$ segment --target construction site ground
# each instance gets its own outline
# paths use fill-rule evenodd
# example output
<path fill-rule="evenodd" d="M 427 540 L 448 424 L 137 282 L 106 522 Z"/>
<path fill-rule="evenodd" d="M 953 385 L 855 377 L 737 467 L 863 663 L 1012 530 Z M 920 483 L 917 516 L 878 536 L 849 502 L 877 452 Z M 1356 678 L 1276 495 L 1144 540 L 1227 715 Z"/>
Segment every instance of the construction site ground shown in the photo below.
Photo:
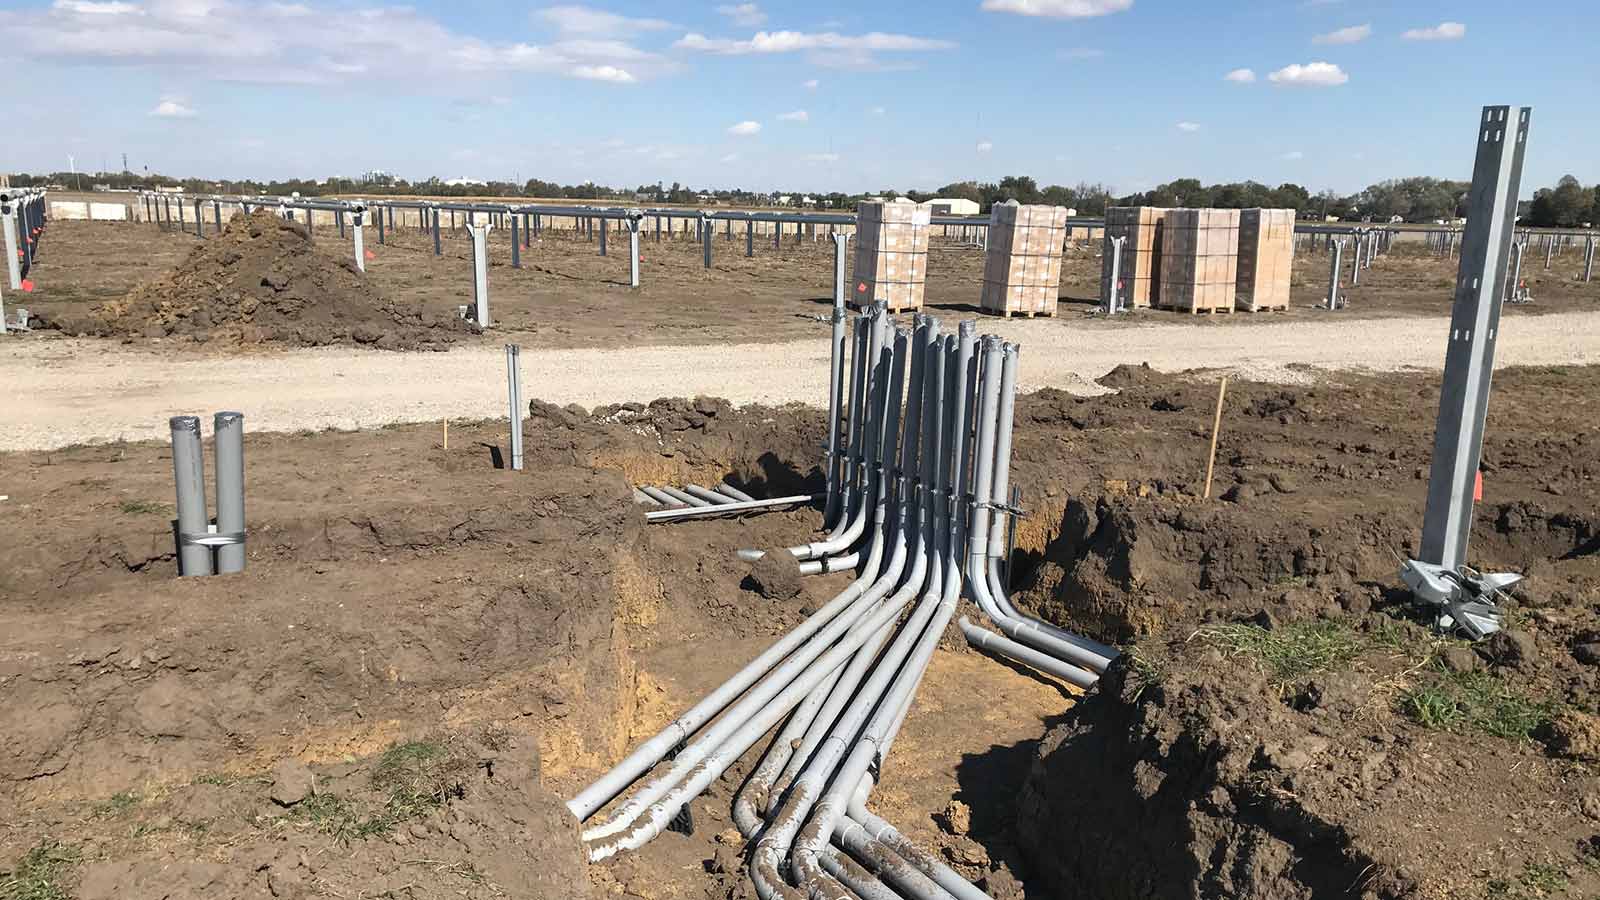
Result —
<path fill-rule="evenodd" d="M 586 869 L 561 802 L 840 588 L 847 574 L 807 580 L 793 599 L 770 600 L 752 590 L 733 551 L 805 541 L 821 519 L 813 509 L 669 526 L 646 525 L 628 486 L 727 480 L 761 496 L 819 489 L 820 411 L 827 347 L 810 316 L 826 309 L 827 261 L 689 285 L 699 249 L 686 246 L 677 303 L 617 292 L 611 339 L 581 316 L 565 345 L 527 319 L 520 333 L 470 338 L 446 353 L 269 349 L 37 334 L 0 345 L 7 389 L 0 460 L 0 734 L 0 885 L 48 885 L 71 897 L 523 897 L 750 898 L 727 806 L 754 754 L 694 803 L 693 834 L 667 833 L 638 853 Z M 1065 897 L 1595 897 L 1600 890 L 1600 734 L 1594 701 L 1600 651 L 1596 404 L 1600 383 L 1582 291 L 1553 316 L 1508 309 L 1491 411 L 1473 562 L 1530 576 L 1512 604 L 1512 634 L 1477 648 L 1434 637 L 1400 596 L 1395 571 L 1419 534 L 1439 380 L 1442 359 L 1447 288 L 1416 286 L 1416 311 L 1323 323 L 1319 311 L 1201 323 L 1157 313 L 1117 322 L 981 322 L 1024 343 L 1012 478 L 1023 490 L 1012 577 L 1021 606 L 1131 650 L 1089 697 L 946 639 L 884 770 L 873 808 L 1000 900 Z M 241 575 L 175 578 L 171 453 L 159 436 L 167 415 L 245 409 L 249 566 Z M 127 244 L 120 282 L 38 268 L 41 301 L 79 304 L 176 265 L 185 237 L 140 238 L 164 257 L 145 261 Z M 527 469 L 507 471 L 501 341 L 526 343 Z M 1201 498 L 1218 377 L 1231 369 L 1211 498 Z M 414 394 L 460 398 L 447 429 L 436 405 L 408 405 Z M 123 433 L 91 422 L 143 401 Z M 711 303 L 740 280 L 754 284 L 723 313 Z M 51 252 L 65 257 L 75 230 L 55 224 Z M 1065 357 L 1080 351 L 1119 355 L 1100 364 Z M 333 363 L 317 390 L 304 366 Z M 378 401 L 394 407 L 365 420 L 355 410 Z M 584 304 L 582 281 L 561 295 Z"/>

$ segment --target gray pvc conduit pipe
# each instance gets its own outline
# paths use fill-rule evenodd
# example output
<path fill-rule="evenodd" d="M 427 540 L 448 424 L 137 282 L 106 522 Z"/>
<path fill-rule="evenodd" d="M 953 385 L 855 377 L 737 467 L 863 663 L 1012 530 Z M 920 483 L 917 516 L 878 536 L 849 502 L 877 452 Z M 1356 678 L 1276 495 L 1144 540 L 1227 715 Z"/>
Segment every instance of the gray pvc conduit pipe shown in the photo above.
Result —
<path fill-rule="evenodd" d="M 1096 674 L 1080 667 L 1066 663 L 1053 656 L 987 630 L 973 624 L 967 617 L 963 616 L 959 621 L 959 627 L 970 644 L 1063 679 L 1081 688 L 1091 688 L 1099 678 Z"/>
<path fill-rule="evenodd" d="M 633 493 L 633 498 L 636 504 L 647 506 L 658 506 L 662 504 L 638 488 L 634 488 Z"/>
<path fill-rule="evenodd" d="M 883 875 L 893 878 L 896 855 L 919 870 L 958 900 L 989 900 L 986 894 L 939 860 L 922 851 L 892 825 L 871 812 L 865 805 L 877 780 L 870 769 L 861 778 L 833 840 L 846 847 Z M 952 445 L 949 456 L 954 469 L 949 476 L 956 499 L 961 496 L 971 462 L 972 444 L 967 438 L 972 421 L 972 396 L 976 380 L 974 349 L 975 329 L 970 321 L 963 321 L 957 335 L 945 339 L 955 377 L 950 379 Z M 878 753 L 880 759 L 885 757 L 909 713 L 921 680 L 904 695 L 897 715 L 883 737 Z M 954 563 L 946 572 L 945 599 L 952 609 L 959 599 L 963 575 Z M 965 549 L 961 542 L 966 533 L 959 514 L 949 517 L 952 564 Z M 878 871 L 872 864 L 880 861 L 890 868 Z"/>
<path fill-rule="evenodd" d="M 991 511 L 996 505 L 994 492 L 995 457 L 1001 395 L 1000 386 L 1004 349 L 998 338 L 985 336 L 983 343 L 975 485 L 966 571 L 970 593 L 985 614 L 1011 638 L 1044 650 L 1054 656 L 1087 667 L 1091 660 L 1099 661 L 1099 656 L 1035 630 L 1028 630 L 1000 610 L 991 596 L 988 579 L 988 542 L 992 521 Z"/>
<path fill-rule="evenodd" d="M 1104 672 L 1119 652 L 1103 644 L 1074 634 L 1037 618 L 1020 613 L 1010 602 L 999 569 L 1007 553 L 1005 516 L 996 515 L 992 518 L 988 540 L 988 563 L 986 573 L 991 595 L 996 605 L 1005 616 L 1017 623 L 1020 629 L 1035 631 L 1072 645 L 1092 655 L 1079 660 L 1069 657 L 1070 661 L 1088 666 L 1096 672 Z M 991 499 L 997 504 L 1011 497 L 1009 475 L 1014 417 L 1015 388 L 1020 346 L 1008 343 L 1004 346 L 997 428 L 994 485 Z"/>
<path fill-rule="evenodd" d="M 816 614 L 656 736 L 567 805 L 583 821 L 758 680 L 762 683 L 739 701 L 727 714 L 680 754 L 668 774 L 644 786 L 605 823 L 583 833 L 588 842 L 623 830 L 646 808 L 682 779 L 687 769 L 725 741 L 728 729 L 748 720 L 784 686 L 809 680 L 811 688 L 839 662 L 820 672 L 807 670 L 821 652 L 882 599 L 897 584 L 907 556 L 904 542 L 896 540 L 887 573 L 877 579 L 873 558 L 861 576 Z M 597 859 L 621 849 L 632 849 L 655 835 L 653 831 L 636 842 L 599 849 Z M 844 646 L 857 647 L 872 631 L 858 637 L 847 636 L 830 654 Z M 888 430 L 886 453 L 892 453 L 896 434 Z M 881 536 L 884 507 L 881 498 L 876 516 Z M 876 540 L 873 557 L 881 557 L 882 547 Z M 749 739 L 752 744 L 771 722 Z M 898 397 L 886 409 L 898 410 Z M 889 372 L 898 373 L 898 366 L 887 365 Z M 789 657 L 780 667 L 772 668 L 782 658 Z M 626 839 L 630 842 L 645 828 Z M 787 706 L 800 702 L 797 696 Z"/>
<path fill-rule="evenodd" d="M 865 317 L 867 351 L 862 373 L 864 388 L 858 395 L 864 394 L 872 408 L 862 420 L 864 434 L 858 436 L 852 447 L 861 449 L 854 455 L 857 489 L 863 500 L 842 531 L 837 530 L 822 540 L 786 548 L 797 560 L 806 561 L 829 556 L 851 546 L 862 536 L 866 525 L 865 514 L 870 505 L 870 498 L 879 479 L 877 462 L 884 458 L 880 451 L 883 442 L 885 418 L 880 415 L 885 352 L 887 343 L 888 317 L 885 306 L 881 302 L 875 304 L 869 316 Z M 764 556 L 764 551 L 755 549 L 738 550 L 738 557 L 753 563 Z M 841 564 L 810 568 L 802 574 L 817 574 L 823 571 L 837 571 L 846 567 Z"/>
<path fill-rule="evenodd" d="M 670 486 L 663 486 L 660 490 L 684 504 L 697 507 L 704 507 L 712 505 L 710 501 L 702 499 L 684 491 Z"/>
<path fill-rule="evenodd" d="M 880 594 L 870 600 L 873 607 L 867 618 L 798 677 L 794 679 L 775 697 L 764 698 L 762 706 L 752 714 L 726 717 L 737 729 L 731 734 L 712 734 L 724 721 L 720 720 L 702 739 L 689 747 L 662 781 L 672 780 L 677 784 L 649 806 L 645 821 L 627 834 L 608 843 L 589 847 L 589 861 L 600 861 L 623 850 L 636 849 L 660 833 L 683 805 L 702 792 L 812 690 L 827 674 L 843 665 L 872 632 L 898 617 L 904 606 L 879 600 L 889 585 L 900 580 L 895 564 L 904 565 L 905 547 L 901 543 L 897 548 L 888 573 L 868 592 Z M 716 750 L 695 752 L 697 745 L 717 743 Z M 628 806 L 637 805 L 631 797 Z"/>
<path fill-rule="evenodd" d="M 717 490 L 726 495 L 738 501 L 749 502 L 753 502 L 757 499 L 742 490 L 724 482 L 718 485 Z"/>
<path fill-rule="evenodd" d="M 703 487 L 695 484 L 688 484 L 682 489 L 687 493 L 709 502 L 714 505 L 720 505 L 738 502 L 735 498 Z"/>
<path fill-rule="evenodd" d="M 753 855 L 750 875 L 763 899 L 776 895 L 782 880 L 779 868 L 817 800 L 825 795 L 824 789 L 861 728 L 869 721 L 890 683 L 913 652 L 940 606 L 928 598 L 937 597 L 942 580 L 928 577 L 931 569 L 936 575 L 940 567 L 927 536 L 919 533 L 911 575 L 889 603 L 902 605 L 919 593 L 923 595 L 863 686 L 832 727 L 826 740 L 819 746 L 788 793 Z M 936 466 L 940 413 L 944 391 L 938 377 L 942 372 L 943 353 L 927 352 L 925 344 L 936 339 L 937 323 L 920 321 L 917 338 L 924 347 L 923 393 L 907 396 L 907 434 L 911 433 L 912 400 L 919 400 L 917 413 L 921 424 L 918 453 L 924 483 L 931 482 Z M 917 525 L 925 519 L 933 492 L 921 490 L 913 496 Z M 828 877 L 819 867 L 809 874 L 813 879 Z M 828 842 L 825 835 L 812 860 Z M 845 786 L 852 791 L 859 776 Z"/>
<path fill-rule="evenodd" d="M 891 733 L 897 733 L 903 712 L 917 688 L 957 604 L 959 580 L 930 580 L 923 604 L 931 612 L 925 626 L 917 629 L 910 654 L 898 671 L 892 671 L 893 679 L 859 737 L 852 738 L 853 744 L 815 809 L 791 858 L 791 870 L 797 879 L 814 893 L 821 888 L 824 873 L 819 864 L 826 847 L 848 810 L 848 803 L 875 760 L 881 759 Z M 881 874 L 920 900 L 952 900 L 949 893 L 922 872 L 908 865 L 895 865 L 893 857 L 878 857 L 886 864 Z M 937 470 L 932 464 L 924 467 L 924 474 L 931 482 L 931 497 L 937 497 L 948 464 L 936 440 L 930 455 L 939 461 Z M 934 434 L 941 434 L 940 418 L 944 389 L 941 379 L 934 384 Z M 936 560 L 951 553 L 946 534 L 939 536 Z M 940 351 L 930 362 L 931 371 L 942 373 L 945 354 Z"/>
<path fill-rule="evenodd" d="M 928 320 L 918 315 L 910 338 L 911 354 L 910 386 L 906 396 L 904 428 L 905 439 L 900 446 L 900 459 L 892 482 L 902 485 L 928 439 L 921 415 L 922 400 L 927 382 L 925 367 Z M 795 778 L 821 742 L 843 706 L 855 693 L 855 688 L 876 656 L 875 651 L 848 670 L 842 681 L 848 685 L 847 691 L 835 692 L 804 737 L 801 745 L 775 783 L 780 791 Z M 923 510 L 916 509 L 906 527 L 908 541 L 916 541 L 920 552 L 925 551 L 926 544 L 917 537 L 924 531 L 927 518 Z M 900 490 L 897 505 L 900 511 L 898 522 L 906 522 L 906 507 L 913 499 Z M 897 348 L 902 346 L 902 336 L 897 336 Z M 880 645 L 887 634 L 876 640 Z"/>
<path fill-rule="evenodd" d="M 672 507 L 688 505 L 682 501 L 660 489 L 655 487 L 646 486 L 639 488 L 641 492 L 663 506 Z"/>

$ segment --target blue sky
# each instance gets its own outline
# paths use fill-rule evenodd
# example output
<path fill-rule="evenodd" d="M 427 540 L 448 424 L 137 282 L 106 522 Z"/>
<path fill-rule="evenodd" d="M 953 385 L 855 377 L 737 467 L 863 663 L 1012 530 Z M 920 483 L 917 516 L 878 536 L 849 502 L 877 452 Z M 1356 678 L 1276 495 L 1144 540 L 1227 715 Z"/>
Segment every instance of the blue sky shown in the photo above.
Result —
<path fill-rule="evenodd" d="M 1594 0 L 976 0 L 916 3 L 632 2 L 550 5 L 424 0 L 405 7 L 325 0 L 246 4 L 205 0 L 55 0 L 51 3 L 0 3 L 0 43 L 31 61 L 29 94 L 10 76 L 0 106 L 8 126 L 0 168 L 30 170 L 119 166 L 213 177 L 322 177 L 382 169 L 408 177 L 528 178 L 621 185 L 679 181 L 697 186 L 808 190 L 927 189 L 953 181 L 1030 173 L 1042 183 L 1105 182 L 1124 193 L 1187 175 L 1213 182 L 1252 179 L 1350 191 L 1385 178 L 1412 174 L 1469 177 L 1477 110 L 1495 102 L 1535 107 L 1523 193 L 1570 172 L 1588 184 L 1600 179 L 1599 55 L 1594 44 L 1600 9 Z"/>

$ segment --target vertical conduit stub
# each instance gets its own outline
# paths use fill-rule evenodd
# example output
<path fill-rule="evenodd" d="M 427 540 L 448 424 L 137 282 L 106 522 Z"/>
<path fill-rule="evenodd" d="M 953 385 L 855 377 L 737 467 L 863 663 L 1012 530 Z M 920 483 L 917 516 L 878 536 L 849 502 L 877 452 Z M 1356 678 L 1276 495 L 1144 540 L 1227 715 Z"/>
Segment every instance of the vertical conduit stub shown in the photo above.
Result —
<path fill-rule="evenodd" d="M 217 526 L 219 535 L 241 535 L 241 542 L 221 545 L 216 549 L 216 571 L 220 574 L 241 572 L 245 568 L 246 550 L 242 537 L 245 531 L 243 443 L 243 413 L 235 411 L 222 411 L 214 414 L 214 438 Z"/>
<path fill-rule="evenodd" d="M 191 543 L 185 538 L 201 536 L 207 533 L 208 519 L 206 511 L 204 479 L 204 463 L 201 445 L 200 420 L 195 416 L 174 416 L 169 419 L 175 483 L 179 575 L 184 576 L 210 576 L 213 571 L 211 550 L 203 545 Z"/>

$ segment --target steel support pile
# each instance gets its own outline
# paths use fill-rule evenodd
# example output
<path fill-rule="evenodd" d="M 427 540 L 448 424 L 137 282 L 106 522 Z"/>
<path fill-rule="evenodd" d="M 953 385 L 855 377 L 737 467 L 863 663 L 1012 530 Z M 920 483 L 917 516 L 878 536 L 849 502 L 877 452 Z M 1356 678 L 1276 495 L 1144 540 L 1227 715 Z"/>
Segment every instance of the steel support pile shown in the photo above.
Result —
<path fill-rule="evenodd" d="M 1514 226 L 1531 110 L 1486 106 L 1477 128 L 1477 149 L 1448 342 L 1419 556 L 1402 567 L 1402 577 L 1421 600 L 1439 607 L 1439 627 L 1480 638 L 1500 627 L 1502 617 L 1492 598 L 1516 577 L 1481 576 L 1464 567 L 1470 535 L 1496 344 L 1507 286 L 1508 262 L 1515 242 Z"/>
<path fill-rule="evenodd" d="M 879 767 L 906 716 L 923 674 L 965 591 L 1009 637 L 1002 637 L 962 622 L 970 640 L 1080 685 L 1092 684 L 1116 651 L 1016 615 L 998 581 L 1008 515 L 1010 438 L 1017 349 L 991 336 L 978 340 L 973 322 L 962 322 L 957 335 L 943 334 L 937 319 L 917 315 L 910 330 L 896 327 L 881 303 L 852 323 L 854 352 L 845 381 L 843 352 L 834 356 L 836 390 L 828 405 L 847 416 L 825 470 L 829 473 L 826 527 L 819 540 L 787 551 L 807 571 L 856 570 L 856 578 L 827 604 L 567 803 L 581 821 L 589 858 L 597 861 L 644 845 L 664 830 L 693 828 L 690 802 L 774 729 L 763 758 L 733 800 L 734 821 L 752 846 L 748 872 L 759 897 L 896 897 L 976 900 L 984 894 L 867 809 Z"/>

